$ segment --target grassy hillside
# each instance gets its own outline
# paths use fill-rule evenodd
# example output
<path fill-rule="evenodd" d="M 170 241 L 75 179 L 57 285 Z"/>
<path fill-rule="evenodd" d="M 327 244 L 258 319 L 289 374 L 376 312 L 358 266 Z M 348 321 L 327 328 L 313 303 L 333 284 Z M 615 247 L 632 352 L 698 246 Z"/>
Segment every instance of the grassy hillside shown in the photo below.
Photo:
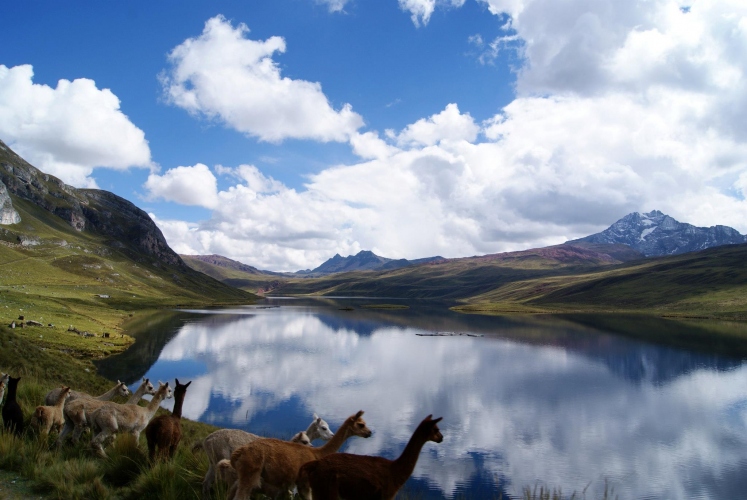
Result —
<path fill-rule="evenodd" d="M 506 283 L 488 292 L 471 297 L 468 305 L 457 309 L 475 312 L 501 311 L 514 306 L 538 310 L 598 310 L 629 310 L 654 311 L 660 314 L 703 316 L 747 320 L 747 245 L 735 245 L 715 248 L 679 256 L 650 259 L 602 270 L 559 276 L 546 276 Z"/>
<path fill-rule="evenodd" d="M 104 237 L 84 231 L 78 232 L 60 218 L 27 201 L 12 197 L 14 206 L 22 218 L 21 223 L 0 227 L 0 321 L 6 325 L 20 316 L 44 324 L 43 332 L 39 326 L 18 331 L 24 334 L 42 336 L 37 340 L 50 347 L 59 346 L 102 356 L 122 349 L 126 343 L 119 334 L 104 340 L 100 334 L 119 332 L 121 322 L 134 312 L 145 308 L 170 307 L 183 304 L 247 303 L 256 297 L 183 266 L 170 266 L 152 259 L 133 260 L 128 254 L 122 253 Z M 100 335 L 95 338 L 84 338 L 67 332 L 70 327 Z"/>

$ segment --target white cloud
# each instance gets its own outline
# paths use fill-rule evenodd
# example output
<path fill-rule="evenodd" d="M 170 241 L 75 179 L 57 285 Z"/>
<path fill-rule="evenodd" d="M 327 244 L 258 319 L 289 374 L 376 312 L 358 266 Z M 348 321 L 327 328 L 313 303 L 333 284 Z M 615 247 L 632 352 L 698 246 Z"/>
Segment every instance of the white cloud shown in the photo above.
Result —
<path fill-rule="evenodd" d="M 279 67 L 271 57 L 277 52 L 282 54 L 286 49 L 284 38 L 274 36 L 262 42 L 245 38 L 250 29 L 242 23 L 235 28 L 222 15 L 207 20 L 203 33 L 198 37 L 188 39 L 172 50 L 168 57 L 173 66 L 160 76 L 169 102 L 194 114 L 218 119 L 230 127 L 261 140 L 276 142 L 288 138 L 346 142 L 363 124 L 362 118 L 347 103 L 337 112 L 331 105 L 318 83 L 282 77 Z"/>
<path fill-rule="evenodd" d="M 353 135 L 350 140 L 351 145 L 355 154 L 362 158 L 368 159 L 381 158 L 385 158 L 395 153 L 397 149 L 387 144 L 385 140 L 381 139 L 377 132 L 365 132 L 367 133 Z"/>
<path fill-rule="evenodd" d="M 151 198 L 160 198 L 186 205 L 202 206 L 208 208 L 214 208 L 218 205 L 217 186 L 217 179 L 206 165 L 198 163 L 194 166 L 181 166 L 168 170 L 164 175 L 150 174 L 145 184 Z"/>
<path fill-rule="evenodd" d="M 346 255 L 365 248 L 391 258 L 415 258 L 436 255 L 451 257 L 539 247 L 597 232 L 631 211 L 659 209 L 682 221 L 705 226 L 725 224 L 747 233 L 747 130 L 740 115 L 747 105 L 747 6 L 739 2 L 696 2 L 686 14 L 672 1 L 623 2 L 570 0 L 561 7 L 547 0 L 486 1 L 494 13 L 510 14 L 512 35 L 522 42 L 525 64 L 518 75 L 518 97 L 481 127 L 452 103 L 442 111 L 381 137 L 375 131 L 350 134 L 350 144 L 362 162 L 331 167 L 309 178 L 304 190 L 295 191 L 276 183 L 266 190 L 263 174 L 254 168 L 241 184 L 219 194 L 220 202 L 212 217 L 187 234 L 162 228 L 169 242 L 187 242 L 202 253 L 220 253 L 263 268 L 290 270 L 314 267 L 336 253 Z"/>
<path fill-rule="evenodd" d="M 437 4 L 456 7 L 460 7 L 464 4 L 466 0 L 399 0 L 399 5 L 402 10 L 410 12 L 412 21 L 416 26 L 427 25 L 434 11 Z"/>
<path fill-rule="evenodd" d="M 327 5 L 330 12 L 342 12 L 345 6 L 349 0 L 316 0 L 317 3 Z"/>
<path fill-rule="evenodd" d="M 150 149 L 142 131 L 138 128 L 121 112 L 119 99 L 108 89 L 98 89 L 94 81 L 83 78 L 70 81 L 62 79 L 58 81 L 56 88 L 33 83 L 33 68 L 29 64 L 9 68 L 0 64 L 0 136 L 22 157 L 45 172 L 57 176 L 67 183 L 79 187 L 95 187 L 95 182 L 90 176 L 95 167 L 119 169 L 151 166 Z"/>
<path fill-rule="evenodd" d="M 421 119 L 414 123 L 409 125 L 396 136 L 396 141 L 401 147 L 410 146 L 431 146 L 443 141 L 455 141 L 462 140 L 472 142 L 476 139 L 480 129 L 469 114 L 461 114 L 456 103 L 451 103 L 440 113 L 425 119 Z"/>

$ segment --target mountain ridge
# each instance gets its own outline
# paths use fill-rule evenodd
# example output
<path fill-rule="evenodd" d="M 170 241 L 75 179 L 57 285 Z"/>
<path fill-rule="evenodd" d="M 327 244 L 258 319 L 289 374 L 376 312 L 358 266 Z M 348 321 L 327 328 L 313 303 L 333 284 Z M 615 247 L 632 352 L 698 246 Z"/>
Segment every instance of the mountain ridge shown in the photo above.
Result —
<path fill-rule="evenodd" d="M 686 223 L 682 223 L 658 210 L 654 210 L 647 213 L 633 212 L 618 220 L 602 232 L 566 242 L 569 244 L 587 243 L 598 244 L 624 244 L 642 253 L 647 257 L 670 255 L 675 255 L 702 250 L 728 244 L 738 244 L 747 242 L 747 237 L 729 226 L 718 225 L 709 227 L 699 227 Z"/>

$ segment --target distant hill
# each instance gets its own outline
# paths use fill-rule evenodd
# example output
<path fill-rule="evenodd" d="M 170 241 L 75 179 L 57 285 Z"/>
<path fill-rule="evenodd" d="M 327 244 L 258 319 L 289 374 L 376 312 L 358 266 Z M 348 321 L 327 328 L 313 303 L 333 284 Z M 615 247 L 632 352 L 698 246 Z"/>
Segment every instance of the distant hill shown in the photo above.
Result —
<path fill-rule="evenodd" d="M 251 301 L 255 296 L 228 286 L 188 267 L 168 245 L 161 232 L 148 214 L 123 198 L 103 190 L 77 189 L 33 167 L 0 141 L 0 207 L 2 214 L 0 229 L 0 285 L 16 289 L 21 286 L 43 297 L 55 289 L 54 296 L 85 300 L 105 296 L 108 303 L 130 309 L 140 303 L 158 301 L 162 303 L 235 301 Z"/>
<path fill-rule="evenodd" d="M 607 229 L 599 233 L 567 242 L 571 244 L 585 243 L 602 244 L 621 244 L 626 245 L 640 252 L 648 257 L 681 254 L 729 244 L 738 244 L 747 242 L 747 236 L 742 235 L 731 227 L 719 225 L 706 228 L 680 222 L 657 210 L 646 213 L 632 213 L 627 215 L 613 224 Z"/>
<path fill-rule="evenodd" d="M 256 268 L 222 256 L 213 254 L 214 255 L 181 255 L 181 257 L 188 266 L 195 270 L 208 275 L 230 286 L 254 293 L 262 294 L 271 291 L 277 287 L 280 279 L 287 279 L 288 274 L 260 270 Z"/>
<path fill-rule="evenodd" d="M 355 255 L 343 257 L 338 254 L 329 259 L 315 269 L 308 271 L 302 271 L 298 273 L 309 276 L 320 276 L 338 273 L 374 270 L 392 270 L 415 265 L 444 260 L 444 258 L 439 256 L 413 260 L 401 259 L 391 259 L 379 256 L 370 251 L 364 250 Z"/>
<path fill-rule="evenodd" d="M 462 299 L 492 290 L 505 283 L 541 276 L 556 275 L 616 265 L 626 261 L 643 258 L 641 254 L 622 245 L 601 245 L 585 244 L 580 246 L 562 245 L 530 250 L 456 259 L 437 259 L 416 266 L 412 265 L 395 269 L 376 269 L 366 272 L 356 271 L 335 273 L 313 279 L 296 279 L 280 283 L 273 293 L 280 294 L 357 295 L 388 297 L 444 299 Z"/>

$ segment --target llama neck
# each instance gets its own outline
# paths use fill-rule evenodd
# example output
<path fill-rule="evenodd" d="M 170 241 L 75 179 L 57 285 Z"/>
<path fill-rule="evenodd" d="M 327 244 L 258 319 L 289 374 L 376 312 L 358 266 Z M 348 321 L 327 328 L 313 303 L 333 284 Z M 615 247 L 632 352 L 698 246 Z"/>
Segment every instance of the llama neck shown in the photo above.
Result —
<path fill-rule="evenodd" d="M 149 404 L 148 404 L 146 408 L 150 415 L 155 414 L 160 404 L 165 397 L 166 391 L 161 391 L 159 390 L 153 397 Z"/>
<path fill-rule="evenodd" d="M 18 380 L 13 381 L 12 379 L 9 383 L 7 390 L 7 398 L 6 403 L 12 401 L 16 401 L 16 396 Z"/>
<path fill-rule="evenodd" d="M 145 384 L 141 384 L 133 395 L 127 400 L 126 404 L 137 404 L 140 400 L 146 391 L 146 386 Z"/>
<path fill-rule="evenodd" d="M 392 467 L 395 478 L 403 484 L 410 476 L 414 469 L 423 446 L 427 440 L 427 436 L 418 429 L 411 438 L 400 456 L 392 463 Z"/>
<path fill-rule="evenodd" d="M 337 452 L 348 437 L 350 437 L 350 426 L 346 421 L 338 430 L 329 441 L 319 448 L 315 448 L 318 452 L 319 456 L 325 456 L 329 454 Z"/>
<path fill-rule="evenodd" d="M 60 396 L 54 406 L 58 408 L 62 408 L 64 405 L 67 399 L 68 395 L 70 391 L 68 391 L 60 394 Z"/>
<path fill-rule="evenodd" d="M 175 402 L 174 407 L 172 411 L 172 416 L 176 418 L 180 419 L 182 415 L 182 408 L 184 399 L 186 393 L 180 391 L 175 397 Z"/>
<path fill-rule="evenodd" d="M 117 393 L 120 387 L 120 384 L 118 384 L 111 389 L 103 394 L 95 398 L 104 401 L 112 400 Z"/>

